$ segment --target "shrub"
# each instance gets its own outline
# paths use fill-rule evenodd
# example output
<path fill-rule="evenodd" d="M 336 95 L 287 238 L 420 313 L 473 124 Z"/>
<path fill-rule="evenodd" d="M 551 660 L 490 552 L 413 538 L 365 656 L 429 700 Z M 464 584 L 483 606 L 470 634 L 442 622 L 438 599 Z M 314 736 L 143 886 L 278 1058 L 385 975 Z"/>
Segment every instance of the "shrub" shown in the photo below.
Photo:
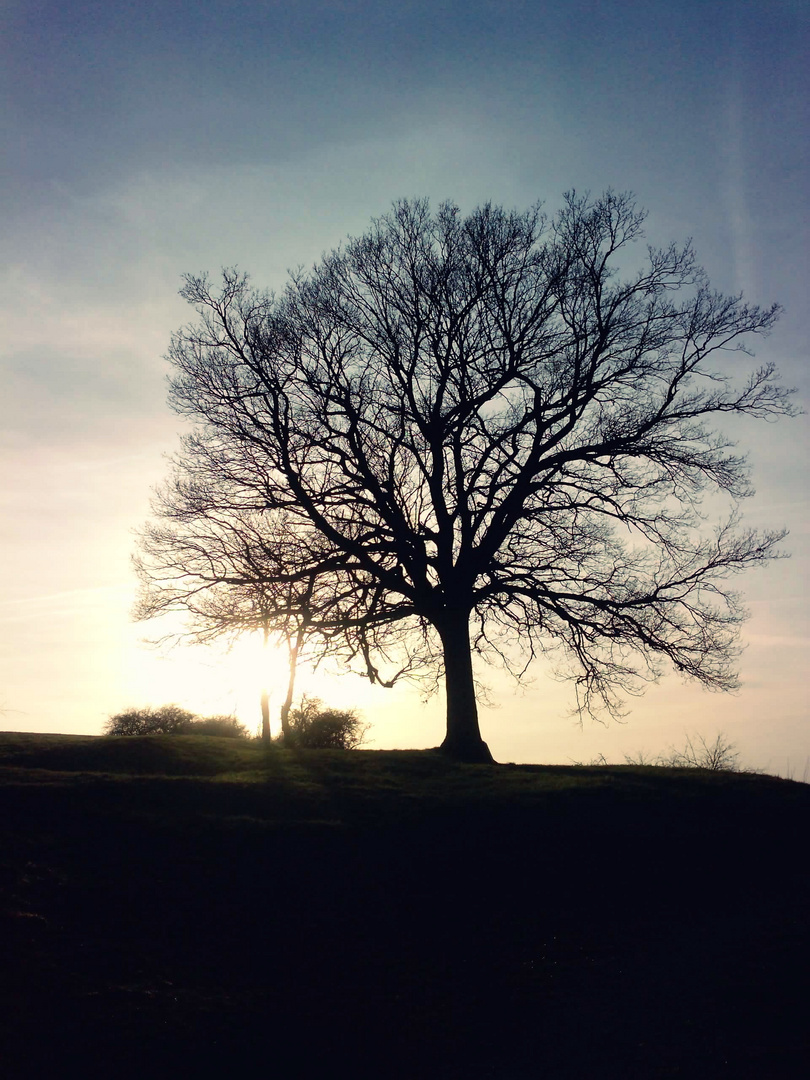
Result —
<path fill-rule="evenodd" d="M 247 729 L 233 716 L 215 716 L 200 718 L 193 713 L 173 704 L 158 707 L 131 708 L 121 713 L 111 716 L 105 726 L 104 731 L 106 735 L 121 736 L 160 734 L 169 734 L 173 735 L 192 734 L 245 738 L 249 735 Z"/>
<path fill-rule="evenodd" d="M 217 736 L 221 737 L 246 738 L 250 735 L 246 728 L 234 716 L 212 716 L 193 720 L 179 733 L 188 734 Z"/>
<path fill-rule="evenodd" d="M 284 742 L 303 749 L 356 749 L 363 741 L 369 726 L 363 724 L 355 710 L 324 709 L 321 700 L 304 696 L 299 706 L 290 712 L 290 735 Z"/>
<path fill-rule="evenodd" d="M 104 728 L 105 734 L 119 736 L 155 734 L 178 734 L 195 719 L 195 714 L 174 704 L 157 707 L 131 708 L 110 717 Z"/>
<path fill-rule="evenodd" d="M 688 737 L 685 747 L 680 751 L 672 747 L 663 760 L 665 764 L 677 767 L 699 768 L 715 771 L 737 771 L 739 755 L 734 744 L 730 743 L 723 733 L 719 733 L 713 743 L 709 743 L 705 737 L 698 734 L 693 737 Z"/>
<path fill-rule="evenodd" d="M 666 753 L 651 758 L 643 752 L 632 756 L 628 755 L 625 759 L 628 764 L 641 765 L 658 765 L 682 768 L 698 768 L 713 771 L 738 771 L 738 761 L 739 755 L 734 744 L 729 741 L 721 731 L 711 743 L 702 735 L 687 736 L 686 744 L 681 751 L 672 746 Z"/>

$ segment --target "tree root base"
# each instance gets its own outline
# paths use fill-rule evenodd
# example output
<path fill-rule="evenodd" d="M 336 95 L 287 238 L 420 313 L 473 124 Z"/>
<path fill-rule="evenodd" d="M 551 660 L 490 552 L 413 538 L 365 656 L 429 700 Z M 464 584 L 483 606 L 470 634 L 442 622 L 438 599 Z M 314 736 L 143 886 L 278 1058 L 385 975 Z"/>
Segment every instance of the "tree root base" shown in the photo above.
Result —
<path fill-rule="evenodd" d="M 438 748 L 439 752 L 454 761 L 466 763 L 481 764 L 492 764 L 496 763 L 486 743 L 482 740 L 475 741 L 457 740 L 451 742 L 447 738 Z"/>

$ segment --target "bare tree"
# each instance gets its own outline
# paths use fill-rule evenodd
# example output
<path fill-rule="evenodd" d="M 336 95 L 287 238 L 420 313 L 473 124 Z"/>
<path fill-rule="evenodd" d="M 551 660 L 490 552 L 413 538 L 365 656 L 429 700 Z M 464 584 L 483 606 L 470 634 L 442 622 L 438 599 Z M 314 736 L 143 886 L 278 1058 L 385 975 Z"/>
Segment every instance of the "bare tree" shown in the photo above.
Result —
<path fill-rule="evenodd" d="M 658 676 L 663 662 L 712 689 L 733 688 L 737 634 L 744 612 L 728 578 L 773 556 L 783 533 L 741 529 L 733 507 L 751 492 L 745 460 L 709 422 L 737 414 L 768 418 L 793 411 L 771 365 L 744 370 L 746 337 L 769 331 L 779 314 L 712 291 L 688 244 L 636 253 L 645 218 L 629 196 L 609 192 L 596 200 L 570 193 L 556 217 L 484 205 L 465 217 L 449 202 L 432 214 L 426 201 L 404 201 L 307 272 L 296 272 L 280 297 L 254 291 L 245 276 L 229 270 L 216 290 L 205 277 L 187 277 L 183 294 L 201 318 L 173 337 L 171 405 L 194 423 L 157 510 L 162 533 L 147 534 L 141 573 L 175 608 L 210 590 L 239 588 L 243 577 L 223 541 L 234 522 L 251 521 L 250 556 L 260 582 L 273 582 L 275 626 L 304 611 L 299 598 L 307 587 L 309 630 L 328 649 L 380 681 L 387 660 L 406 658 L 384 681 L 431 670 L 444 678 L 447 704 L 446 753 L 470 761 L 492 760 L 479 732 L 472 653 L 498 660 L 519 677 L 540 652 L 574 679 L 580 709 L 618 709 L 621 695 Z M 701 509 L 706 494 L 727 495 L 728 517 L 707 529 Z"/>
<path fill-rule="evenodd" d="M 179 608 L 187 618 L 184 632 L 166 634 L 161 641 L 205 644 L 219 638 L 235 640 L 245 633 L 262 632 L 265 651 L 272 642 L 286 645 L 289 677 L 280 713 L 282 736 L 290 735 L 289 719 L 299 661 L 307 643 L 312 618 L 310 609 L 315 582 L 311 578 L 291 581 L 287 570 L 296 560 L 297 545 L 294 532 L 281 518 L 272 522 L 264 515 L 211 502 L 187 483 L 184 476 L 176 475 L 155 498 L 153 505 L 157 519 L 142 530 L 135 566 L 143 584 L 133 613 L 136 619 L 147 621 Z M 266 684 L 261 693 L 262 739 L 270 743 L 269 693 Z"/>
<path fill-rule="evenodd" d="M 282 738 L 291 738 L 290 716 L 299 664 L 303 659 L 316 665 L 343 621 L 342 597 L 323 576 L 325 553 L 323 543 L 317 549 L 300 544 L 293 523 L 283 515 L 261 515 L 237 505 L 226 506 L 219 500 L 208 502 L 209 490 L 202 495 L 178 472 L 152 502 L 157 520 L 145 526 L 140 535 L 140 550 L 134 561 L 142 586 L 133 615 L 138 620 L 155 619 L 171 611 L 181 611 L 186 617 L 185 629 L 160 636 L 158 642 L 207 644 L 219 638 L 234 641 L 246 633 L 262 633 L 265 649 L 272 643 L 286 647 L 289 674 L 280 711 Z M 270 743 L 269 695 L 266 686 L 261 692 L 262 739 Z"/>

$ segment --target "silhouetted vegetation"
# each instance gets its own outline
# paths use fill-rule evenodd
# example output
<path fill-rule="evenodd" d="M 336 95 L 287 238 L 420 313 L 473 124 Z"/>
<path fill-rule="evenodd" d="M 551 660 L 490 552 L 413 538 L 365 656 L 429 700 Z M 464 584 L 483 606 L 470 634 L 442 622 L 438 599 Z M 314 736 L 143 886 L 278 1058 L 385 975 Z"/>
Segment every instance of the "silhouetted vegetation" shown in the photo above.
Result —
<path fill-rule="evenodd" d="M 222 715 L 197 718 L 191 721 L 183 733 L 194 735 L 208 735 L 220 737 L 243 738 L 249 738 L 248 729 L 234 717 Z"/>
<path fill-rule="evenodd" d="M 642 752 L 632 755 L 627 755 L 625 759 L 628 764 L 646 765 L 650 764 L 680 768 L 695 768 L 713 771 L 739 771 L 739 754 L 735 746 L 721 731 L 712 742 L 699 733 L 688 737 L 684 746 L 681 750 L 671 746 L 668 751 L 652 756 Z"/>
<path fill-rule="evenodd" d="M 171 704 L 158 707 L 129 708 L 120 713 L 110 716 L 104 727 L 105 734 L 110 735 L 122 736 L 156 734 L 177 734 L 187 727 L 195 718 L 195 714 L 176 705 Z"/>
<path fill-rule="evenodd" d="M 324 708 L 320 699 L 304 696 L 299 706 L 290 710 L 289 721 L 289 729 L 286 734 L 282 732 L 281 739 L 285 746 L 292 746 L 304 749 L 356 749 L 362 744 L 368 729 L 368 725 L 363 724 L 355 710 L 339 710 L 331 708 Z"/>
<path fill-rule="evenodd" d="M 556 216 L 485 205 L 465 216 L 449 201 L 432 213 L 426 200 L 404 201 L 274 296 L 252 289 L 246 276 L 227 269 L 217 288 L 204 276 L 188 277 L 182 293 L 200 318 L 174 335 L 168 357 L 175 368 L 169 402 L 194 423 L 141 541 L 141 618 L 182 610 L 194 635 L 266 627 L 285 635 L 304 627 L 306 641 L 384 684 L 406 675 L 445 680 L 447 707 L 446 753 L 467 761 L 491 761 L 479 728 L 470 651 L 501 661 L 519 678 L 537 653 L 564 656 L 583 711 L 617 710 L 621 696 L 669 667 L 714 689 L 735 687 L 736 636 L 745 611 L 728 583 L 733 574 L 773 558 L 782 533 L 741 529 L 734 511 L 710 529 L 700 508 L 705 496 L 721 493 L 732 505 L 751 493 L 747 461 L 711 423 L 737 415 L 770 419 L 794 411 L 770 364 L 743 371 L 749 337 L 767 333 L 780 313 L 713 292 L 689 244 L 630 254 L 642 237 L 645 215 L 629 196 L 609 191 L 597 199 L 569 192 Z M 642 264 L 634 275 L 620 276 L 621 263 Z"/>
<path fill-rule="evenodd" d="M 104 728 L 105 734 L 115 736 L 137 736 L 161 734 L 172 735 L 186 735 L 195 734 L 227 737 L 248 738 L 248 730 L 233 716 L 221 716 L 201 717 L 174 704 L 157 707 L 131 708 L 110 717 Z"/>

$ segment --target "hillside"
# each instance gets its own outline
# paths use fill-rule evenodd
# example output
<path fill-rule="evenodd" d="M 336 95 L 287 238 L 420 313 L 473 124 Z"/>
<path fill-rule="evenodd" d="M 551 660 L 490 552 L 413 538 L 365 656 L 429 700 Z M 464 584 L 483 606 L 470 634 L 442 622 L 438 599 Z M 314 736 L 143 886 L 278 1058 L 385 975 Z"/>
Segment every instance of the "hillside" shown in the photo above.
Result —
<path fill-rule="evenodd" d="M 810 786 L 762 776 L 642 767 L 469 766 L 452 764 L 434 752 L 265 751 L 259 744 L 197 736 L 111 738 L 4 733 L 0 735 L 0 896 L 3 1040 L 18 1075 L 59 1074 L 68 1058 L 80 1053 L 86 1074 L 180 1076 L 198 1070 L 242 1076 L 261 1064 L 301 1078 L 333 1071 L 385 1077 L 553 1077 L 791 1076 L 808 1050 L 804 1012 L 810 966 L 805 845 L 810 823 Z"/>

